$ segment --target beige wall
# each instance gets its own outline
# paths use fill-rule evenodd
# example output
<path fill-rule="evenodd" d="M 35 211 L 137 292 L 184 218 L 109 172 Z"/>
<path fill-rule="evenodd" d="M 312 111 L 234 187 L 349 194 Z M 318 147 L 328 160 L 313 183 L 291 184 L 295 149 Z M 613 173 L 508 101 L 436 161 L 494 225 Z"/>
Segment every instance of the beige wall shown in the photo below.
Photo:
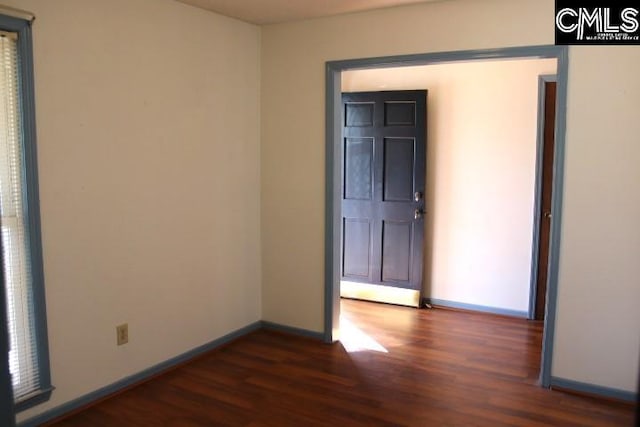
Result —
<path fill-rule="evenodd" d="M 261 157 L 263 280 L 263 316 L 267 320 L 319 331 L 323 328 L 324 232 L 324 63 L 329 60 L 427 52 L 548 44 L 553 44 L 554 3 L 550 0 L 455 0 L 264 27 L 262 33 Z M 638 276 L 640 188 L 637 163 L 640 147 L 637 143 L 640 90 L 636 73 L 640 65 L 640 51 L 636 48 L 576 47 L 570 48 L 565 205 L 560 263 L 559 309 L 552 374 L 559 377 L 627 390 L 635 390 L 640 346 L 638 331 L 640 312 L 632 303 L 640 299 Z"/>
<path fill-rule="evenodd" d="M 37 17 L 33 30 L 34 38 L 41 211 L 52 377 L 55 388 L 51 401 L 19 415 L 23 419 L 80 396 L 229 333 L 261 318 L 259 203 L 259 28 L 168 0 L 11 0 L 4 3 L 34 12 Z M 115 325 L 128 321 L 130 343 L 116 348 Z"/>
<path fill-rule="evenodd" d="M 571 50 L 569 72 L 569 104 L 567 112 L 567 148 L 564 211 L 560 270 L 554 375 L 629 390 L 637 388 L 640 341 L 640 188 L 640 80 L 637 72 L 640 68 L 640 47 L 600 47 L 591 46 Z"/>
<path fill-rule="evenodd" d="M 527 313 L 529 300 L 534 202 L 538 93 L 538 75 L 556 73 L 556 59 L 540 60 L 489 61 L 381 69 L 353 70 L 342 73 L 342 91 L 362 91 L 428 89 L 427 125 L 427 170 L 425 204 L 427 213 L 425 223 L 425 269 L 423 295 L 430 298 L 517 311 Z"/>

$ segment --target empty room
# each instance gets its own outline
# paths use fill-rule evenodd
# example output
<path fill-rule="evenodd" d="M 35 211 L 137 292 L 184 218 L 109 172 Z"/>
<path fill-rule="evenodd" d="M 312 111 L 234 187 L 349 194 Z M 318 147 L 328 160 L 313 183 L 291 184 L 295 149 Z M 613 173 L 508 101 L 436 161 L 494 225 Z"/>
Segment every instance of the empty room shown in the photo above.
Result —
<path fill-rule="evenodd" d="M 640 120 L 639 46 L 556 44 L 557 9 L 553 1 L 521 0 L 232 1 L 210 0 L 1 0 L 0 5 L 0 200 L 3 271 L 0 388 L 0 426 L 216 426 L 635 425 L 640 357 L 640 269 Z M 423 152 L 411 136 L 367 136 L 367 110 L 378 101 L 356 99 L 352 115 L 342 97 L 401 91 L 422 94 L 411 117 L 423 123 Z M 380 127 L 408 130 L 401 98 L 386 101 Z M 405 219 L 360 216 L 363 203 L 383 212 L 385 200 L 403 206 Z M 394 182 L 383 178 L 388 165 L 405 161 Z M 385 297 L 370 297 L 378 285 Z M 545 134 L 554 140 L 545 152 Z M 574 22 L 569 14 L 559 24 Z"/>

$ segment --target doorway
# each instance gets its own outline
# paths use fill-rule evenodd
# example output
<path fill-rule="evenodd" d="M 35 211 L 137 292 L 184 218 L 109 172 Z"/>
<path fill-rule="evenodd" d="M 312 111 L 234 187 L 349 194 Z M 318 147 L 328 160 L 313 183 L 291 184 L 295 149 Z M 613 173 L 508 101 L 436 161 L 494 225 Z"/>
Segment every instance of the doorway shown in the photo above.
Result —
<path fill-rule="evenodd" d="M 488 58 L 497 59 L 532 58 L 557 58 L 558 92 L 558 110 L 556 127 L 555 166 L 552 209 L 555 220 L 551 227 L 547 308 L 547 315 L 545 321 L 544 347 L 541 373 L 542 385 L 548 385 L 550 374 L 550 358 L 552 353 L 553 325 L 555 318 L 555 304 L 556 294 L 561 204 L 562 174 L 564 139 L 564 128 L 566 97 L 567 51 L 565 47 L 551 46 L 540 46 L 536 47 L 512 48 L 483 51 L 452 52 L 357 60 L 337 61 L 327 63 L 327 149 L 326 235 L 325 338 L 328 342 L 338 339 L 339 326 L 340 230 L 341 206 L 340 202 L 342 175 L 341 167 L 342 157 L 340 101 L 341 77 L 342 71 L 353 69 L 434 64 L 443 62 L 484 60 Z"/>
<path fill-rule="evenodd" d="M 533 265 L 531 279 L 531 285 L 529 314 L 528 318 L 534 320 L 544 320 L 545 316 L 547 287 L 549 266 L 549 249 L 551 233 L 553 185 L 553 174 L 555 135 L 557 80 L 555 73 L 554 75 L 540 75 L 538 83 L 538 121 L 537 166 L 536 195 L 533 251 L 532 255 Z"/>
<path fill-rule="evenodd" d="M 531 249 L 535 238 L 534 200 L 539 199 L 536 190 L 538 89 L 536 83 L 540 74 L 556 73 L 557 62 L 554 58 L 474 61 L 417 66 L 348 70 L 342 73 L 343 96 L 422 89 L 429 91 L 428 108 L 422 113 L 427 122 L 426 175 L 422 177 L 427 184 L 419 186 L 419 201 L 410 201 L 411 189 L 405 190 L 407 202 L 421 209 L 420 222 L 426 238 L 423 258 L 425 285 L 421 290 L 425 301 L 433 305 L 508 315 L 523 318 L 528 317 L 534 259 Z M 348 211 L 354 195 L 343 194 L 343 215 L 349 217 L 349 223 L 342 225 L 350 233 L 341 250 L 348 255 L 352 254 L 355 224 L 364 231 L 368 222 L 353 223 L 353 216 Z M 350 256 L 342 262 L 341 295 L 358 298 L 358 293 L 350 292 L 353 269 Z M 374 238 L 363 239 L 358 265 L 366 266 L 368 260 L 381 258 L 381 251 L 368 245 Z M 412 304 L 392 294 L 372 291 L 360 298 L 416 306 L 417 300 Z M 345 184 L 371 181 L 350 176 L 356 168 L 349 166 L 353 156 L 352 149 L 345 150 Z M 355 131 L 373 131 L 371 127 L 345 127 L 346 146 L 353 145 L 350 135 Z M 401 175 L 413 171 L 409 164 L 400 166 Z M 395 127 L 382 127 L 387 132 L 395 131 Z M 400 255 L 407 249 L 393 248 Z M 383 150 L 378 146 L 377 155 L 384 156 Z M 379 270 L 375 275 L 378 281 L 382 280 Z M 370 170 L 366 169 L 364 174 L 368 179 Z M 376 104 L 366 104 L 375 110 Z M 347 113 L 352 105 L 346 103 Z M 421 155 L 416 160 L 426 161 Z M 369 203 L 363 199 L 359 204 Z"/>

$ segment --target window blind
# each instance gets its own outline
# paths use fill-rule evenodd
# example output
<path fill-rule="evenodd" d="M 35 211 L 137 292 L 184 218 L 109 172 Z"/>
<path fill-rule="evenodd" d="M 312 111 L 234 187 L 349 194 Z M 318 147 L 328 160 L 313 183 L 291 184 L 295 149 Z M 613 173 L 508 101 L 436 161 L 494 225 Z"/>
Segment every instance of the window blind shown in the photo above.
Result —
<path fill-rule="evenodd" d="M 18 41 L 15 33 L 0 32 L 0 218 L 2 245 L 2 255 L 6 294 L 9 337 L 9 365 L 16 403 L 25 400 L 39 391 L 40 385 L 35 328 L 31 266 L 28 232 L 26 225 L 25 180 L 22 115 L 20 101 L 20 74 L 18 52 Z"/>

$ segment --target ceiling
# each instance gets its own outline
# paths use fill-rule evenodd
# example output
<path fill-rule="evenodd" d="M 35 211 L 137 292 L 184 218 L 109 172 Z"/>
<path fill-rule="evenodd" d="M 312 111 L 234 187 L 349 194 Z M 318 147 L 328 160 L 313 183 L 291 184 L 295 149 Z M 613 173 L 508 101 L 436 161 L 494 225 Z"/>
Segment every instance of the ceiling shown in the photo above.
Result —
<path fill-rule="evenodd" d="M 260 25 L 278 23 L 368 10 L 437 0 L 176 0 L 178 1 L 251 23 Z"/>

